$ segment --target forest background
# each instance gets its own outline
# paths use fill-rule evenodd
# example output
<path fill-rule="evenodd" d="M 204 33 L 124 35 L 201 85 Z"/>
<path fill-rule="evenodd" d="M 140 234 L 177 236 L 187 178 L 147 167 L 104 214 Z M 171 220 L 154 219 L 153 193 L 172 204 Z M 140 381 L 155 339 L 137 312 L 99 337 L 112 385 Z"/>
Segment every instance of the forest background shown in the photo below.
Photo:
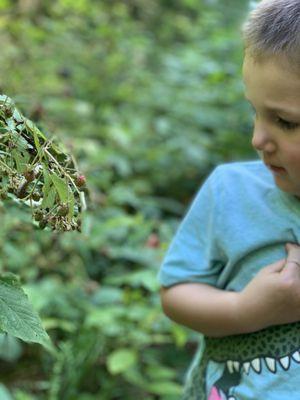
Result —
<path fill-rule="evenodd" d="M 257 158 L 250 146 L 251 112 L 243 97 L 243 87 L 241 78 L 242 50 L 240 26 L 249 8 L 249 1 L 242 0 L 0 0 L 0 37 L 1 43 L 0 92 L 12 97 L 23 113 L 35 122 L 47 136 L 55 135 L 76 157 L 90 189 L 89 209 L 85 217 L 82 232 L 55 233 L 36 229 L 31 222 L 29 213 L 17 204 L 1 204 L 0 252 L 0 272 L 12 272 L 20 276 L 23 287 L 58 350 L 57 358 L 37 344 L 28 344 L 6 334 L 0 334 L 0 400 L 36 400 L 113 400 L 152 399 L 175 400 L 179 398 L 185 373 L 197 346 L 198 334 L 171 322 L 163 315 L 160 304 L 157 274 L 161 261 L 179 222 L 203 180 L 216 165 L 230 161 Z"/>

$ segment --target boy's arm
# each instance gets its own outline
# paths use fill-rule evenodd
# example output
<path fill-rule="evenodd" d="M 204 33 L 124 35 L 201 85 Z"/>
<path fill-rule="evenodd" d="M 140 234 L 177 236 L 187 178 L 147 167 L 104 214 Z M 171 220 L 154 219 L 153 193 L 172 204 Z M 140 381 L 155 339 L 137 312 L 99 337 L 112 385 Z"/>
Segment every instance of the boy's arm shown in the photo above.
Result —
<path fill-rule="evenodd" d="M 263 268 L 258 273 L 241 292 L 233 292 L 221 290 L 206 284 L 198 283 L 182 283 L 166 288 L 161 288 L 161 302 L 164 313 L 171 319 L 178 323 L 209 336 L 218 337 L 257 331 L 273 325 L 278 325 L 300 321 L 300 246 L 287 244 L 287 257 Z"/>
<path fill-rule="evenodd" d="M 164 313 L 171 319 L 176 322 L 208 336 L 226 336 L 243 332 L 242 325 L 238 317 L 238 293 L 220 290 L 208 285 L 199 283 L 183 283 L 167 288 L 161 287 L 161 302 Z"/>

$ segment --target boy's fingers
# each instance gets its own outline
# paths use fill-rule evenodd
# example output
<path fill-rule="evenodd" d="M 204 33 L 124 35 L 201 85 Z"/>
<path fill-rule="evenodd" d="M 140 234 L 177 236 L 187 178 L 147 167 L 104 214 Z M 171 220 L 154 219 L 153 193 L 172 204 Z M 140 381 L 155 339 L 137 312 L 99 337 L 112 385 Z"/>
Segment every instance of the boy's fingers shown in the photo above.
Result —
<path fill-rule="evenodd" d="M 282 259 L 264 268 L 265 271 L 269 273 L 280 272 L 282 271 L 286 263 L 286 259 Z"/>
<path fill-rule="evenodd" d="M 300 246 L 298 244 L 294 243 L 286 243 L 285 247 L 287 252 L 294 250 L 300 249 Z"/>
<path fill-rule="evenodd" d="M 287 253 L 286 262 L 287 263 L 292 262 L 299 263 L 299 267 L 300 265 L 300 246 L 293 244 L 288 243 L 286 246 Z"/>

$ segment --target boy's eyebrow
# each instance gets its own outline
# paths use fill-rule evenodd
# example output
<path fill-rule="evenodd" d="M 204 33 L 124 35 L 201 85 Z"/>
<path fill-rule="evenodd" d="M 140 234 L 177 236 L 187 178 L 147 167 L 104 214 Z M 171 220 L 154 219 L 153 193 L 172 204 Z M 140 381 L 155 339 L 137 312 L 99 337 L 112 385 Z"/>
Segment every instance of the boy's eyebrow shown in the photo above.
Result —
<path fill-rule="evenodd" d="M 265 106 L 266 110 L 274 112 L 278 112 L 290 115 L 290 116 L 299 117 L 300 115 L 300 110 L 298 111 L 296 111 L 280 107 L 274 106 Z M 253 108 L 255 108 L 252 103 L 248 96 L 245 93 L 245 99 L 251 104 Z"/>

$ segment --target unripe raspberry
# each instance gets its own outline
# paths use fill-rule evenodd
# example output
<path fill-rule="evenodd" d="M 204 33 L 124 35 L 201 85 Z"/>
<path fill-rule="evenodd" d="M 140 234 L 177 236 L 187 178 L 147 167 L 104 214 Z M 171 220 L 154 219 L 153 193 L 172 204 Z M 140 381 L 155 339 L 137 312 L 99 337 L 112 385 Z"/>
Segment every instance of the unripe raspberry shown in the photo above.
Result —
<path fill-rule="evenodd" d="M 160 240 L 157 234 L 156 233 L 152 233 L 148 238 L 146 244 L 146 246 L 152 248 L 156 248 L 160 246 Z"/>
<path fill-rule="evenodd" d="M 82 175 L 77 175 L 75 178 L 75 182 L 77 186 L 77 187 L 81 187 L 85 185 L 86 184 L 86 180 L 85 176 L 81 174 Z"/>

